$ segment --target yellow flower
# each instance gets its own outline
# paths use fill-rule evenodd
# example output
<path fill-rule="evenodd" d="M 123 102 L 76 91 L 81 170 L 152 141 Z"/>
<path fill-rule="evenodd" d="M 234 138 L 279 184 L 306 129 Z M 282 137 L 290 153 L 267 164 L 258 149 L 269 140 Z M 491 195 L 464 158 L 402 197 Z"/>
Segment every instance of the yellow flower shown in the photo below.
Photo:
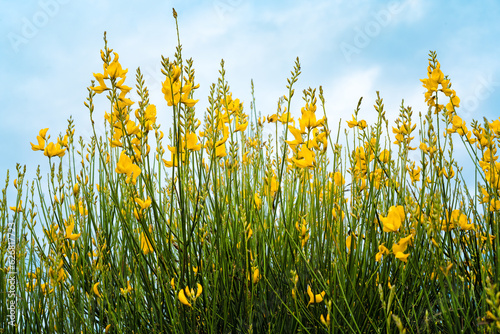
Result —
<path fill-rule="evenodd" d="M 297 221 L 295 225 L 295 226 L 297 230 L 300 234 L 299 237 L 301 241 L 301 246 L 303 249 L 308 240 L 310 236 L 309 235 L 309 230 L 307 227 L 307 223 L 304 218 L 303 220 L 302 218 L 302 222 L 299 226 L 299 222 Z"/>
<path fill-rule="evenodd" d="M 247 235 L 246 239 L 249 240 L 253 234 L 253 230 L 251 228 L 250 223 L 247 228 Z"/>
<path fill-rule="evenodd" d="M 39 132 L 39 136 L 40 136 L 44 139 L 46 140 L 51 136 L 47 137 L 46 138 L 46 134 L 48 130 L 48 128 L 43 128 L 45 129 L 41 129 Z"/>
<path fill-rule="evenodd" d="M 175 278 L 172 278 L 170 282 L 172 289 L 175 290 Z"/>
<path fill-rule="evenodd" d="M 41 283 L 41 288 L 42 292 L 44 295 L 48 293 L 50 294 L 51 293 L 55 290 L 52 288 L 49 289 L 49 283 L 43 283 L 42 285 Z"/>
<path fill-rule="evenodd" d="M 118 62 L 119 56 L 115 51 L 114 54 L 114 58 L 112 62 L 108 65 L 104 64 L 105 71 L 104 75 L 104 79 L 108 77 L 108 74 L 110 78 L 116 78 L 121 77 L 119 78 L 124 78 L 128 71 L 128 69 L 124 70 L 122 68 L 121 64 Z"/>
<path fill-rule="evenodd" d="M 69 239 L 75 241 L 81 236 L 81 233 L 75 234 L 73 234 L 74 225 L 75 225 L 74 219 L 72 215 L 67 219 L 69 220 L 69 224 L 66 226 L 65 237 L 67 239 Z"/>
<path fill-rule="evenodd" d="M 300 168 L 310 168 L 314 167 L 315 161 L 315 155 L 313 151 L 309 150 L 306 146 L 307 145 L 302 145 L 300 150 L 297 155 L 299 159 L 293 158 L 292 159 L 295 163 L 296 166 Z"/>
<path fill-rule="evenodd" d="M 22 203 L 22 199 L 21 201 L 20 199 L 19 204 L 17 207 L 13 206 L 14 207 L 9 207 L 11 210 L 18 213 L 23 211 Z"/>
<path fill-rule="evenodd" d="M 76 182 L 73 188 L 73 192 L 74 196 L 78 196 L 79 192 L 79 184 L 77 183 Z"/>
<path fill-rule="evenodd" d="M 310 286 L 308 285 L 307 289 L 307 293 L 308 293 L 310 299 L 306 307 L 313 303 L 318 303 L 322 302 L 325 295 L 326 294 L 325 291 L 322 291 L 321 293 L 314 295 L 312 291 Z"/>
<path fill-rule="evenodd" d="M 168 148 L 171 153 L 171 160 L 169 161 L 165 161 L 167 160 L 163 159 L 165 166 L 169 168 L 174 166 L 177 167 L 178 165 L 177 149 L 175 146 L 173 147 L 169 145 L 167 145 Z"/>
<path fill-rule="evenodd" d="M 130 281 L 127 281 L 127 288 L 120 288 L 121 293 L 124 297 L 125 296 L 133 290 L 133 289 L 130 284 Z"/>
<path fill-rule="evenodd" d="M 420 180 L 421 167 L 414 168 L 414 165 L 411 165 L 413 166 L 407 168 L 409 174 L 411 179 L 412 183 L 415 183 Z"/>
<path fill-rule="evenodd" d="M 299 118 L 299 123 L 302 131 L 305 131 L 305 127 L 306 128 L 310 130 L 311 128 L 315 128 L 324 124 L 325 120 L 324 118 L 317 120 L 316 117 L 315 112 L 317 107 L 316 106 L 316 99 L 310 102 L 312 103 L 307 103 L 306 106 L 301 109 L 302 116 L 303 117 Z"/>
<path fill-rule="evenodd" d="M 438 85 L 443 83 L 444 79 L 444 75 L 440 69 L 440 65 L 438 61 L 437 64 L 435 68 L 431 72 L 429 67 L 428 75 L 428 79 L 423 79 L 419 80 L 423 83 L 423 85 L 429 92 L 433 92 L 438 90 Z M 447 88 L 448 84 L 449 83 L 445 82 Z"/>
<path fill-rule="evenodd" d="M 141 174 L 141 170 L 140 167 L 132 163 L 131 159 L 122 151 L 118 162 L 115 171 L 116 172 L 120 174 L 126 174 L 127 176 L 126 183 L 130 183 L 130 179 L 132 182 L 135 186 L 137 177 Z"/>
<path fill-rule="evenodd" d="M 254 200 L 256 208 L 259 209 L 262 207 L 262 201 L 259 194 L 257 193 L 255 193 L 254 196 Z"/>
<path fill-rule="evenodd" d="M 227 154 L 225 144 L 223 144 L 216 147 L 216 157 L 217 157 L 221 158 L 226 156 Z"/>
<path fill-rule="evenodd" d="M 380 216 L 380 218 L 383 224 L 383 231 L 386 232 L 396 232 L 400 227 L 405 218 L 405 215 L 403 206 L 391 206 L 388 213 L 387 217 Z"/>
<path fill-rule="evenodd" d="M 62 138 L 58 137 L 58 143 L 61 147 L 65 147 L 68 148 L 68 136 L 67 134 Z"/>
<path fill-rule="evenodd" d="M 455 110 L 455 107 L 459 107 L 460 102 L 460 98 L 459 97 L 455 95 L 455 91 L 453 89 L 452 91 L 453 93 L 451 97 L 450 98 L 450 102 L 447 104 L 446 109 L 450 111 Z"/>
<path fill-rule="evenodd" d="M 291 116 L 289 112 L 286 112 L 282 114 L 282 116 L 277 120 L 279 121 L 283 124 L 286 124 L 288 119 L 288 122 L 293 122 L 291 123 L 295 124 L 294 120 Z"/>
<path fill-rule="evenodd" d="M 379 251 L 376 255 L 376 261 L 379 262 L 382 257 L 382 255 L 388 255 L 389 253 L 389 249 L 388 249 L 383 245 L 379 245 L 378 247 Z"/>
<path fill-rule="evenodd" d="M 261 276 L 260 277 L 260 272 L 258 268 L 256 268 L 253 270 L 252 277 L 252 283 L 255 284 L 259 281 Z"/>
<path fill-rule="evenodd" d="M 409 255 L 410 254 L 406 254 L 401 252 L 397 252 L 396 254 L 395 252 L 395 256 L 398 260 L 399 259 L 404 262 L 407 263 L 407 259 Z"/>
<path fill-rule="evenodd" d="M 135 201 L 140 208 L 142 210 L 146 209 L 150 206 L 152 202 L 150 196 L 149 198 L 149 195 L 147 199 L 143 201 L 143 200 L 139 198 L 135 198 Z"/>
<path fill-rule="evenodd" d="M 386 163 L 390 161 L 390 152 L 388 150 L 384 149 L 380 154 L 379 157 L 380 161 L 383 161 L 381 162 Z"/>
<path fill-rule="evenodd" d="M 330 314 L 328 313 L 326 317 L 326 321 L 323 315 L 321 313 L 320 320 L 325 326 L 329 327 L 330 325 L 331 320 L 330 318 Z"/>
<path fill-rule="evenodd" d="M 431 155 L 432 156 L 436 151 L 437 153 L 437 148 L 435 147 L 428 147 L 425 143 L 421 142 L 420 146 L 419 146 L 422 151 Z"/>
<path fill-rule="evenodd" d="M 348 252 L 350 252 L 352 246 L 355 250 L 356 248 L 356 237 L 352 232 L 346 239 L 346 245 L 348 249 Z"/>
<path fill-rule="evenodd" d="M 78 212 L 79 214 L 83 216 L 88 214 L 88 210 L 85 207 L 82 201 L 80 200 L 78 204 L 78 208 L 77 209 L 76 205 L 71 204 L 70 207 L 71 210 L 75 212 L 79 211 Z"/>
<path fill-rule="evenodd" d="M 444 220 L 442 222 L 442 229 L 445 230 L 452 230 L 457 224 L 463 230 L 470 230 L 474 229 L 474 224 L 469 224 L 469 220 L 466 215 L 460 212 L 460 210 L 453 210 L 451 216 L 450 222 L 448 222 Z"/>
<path fill-rule="evenodd" d="M 411 234 L 406 237 L 400 239 L 399 244 L 404 245 L 402 244 L 407 245 L 412 242 L 411 241 L 413 237 L 413 235 Z"/>
<path fill-rule="evenodd" d="M 235 132 L 241 131 L 245 131 L 248 125 L 248 121 L 240 124 L 237 123 L 236 127 L 235 128 Z"/>
<path fill-rule="evenodd" d="M 403 254 L 406 250 L 408 245 L 413 237 L 412 233 L 406 237 L 401 239 L 400 239 L 398 243 L 393 244 L 392 250 L 396 258 L 400 259 L 401 260 L 406 263 L 408 258 L 409 254 Z"/>
<path fill-rule="evenodd" d="M 39 135 L 37 136 L 37 140 L 38 144 L 36 145 L 35 145 L 32 143 L 30 143 L 33 151 L 37 151 L 38 150 L 43 151 L 45 147 L 46 135 L 47 130 L 48 132 L 48 128 L 44 128 L 46 129 L 42 129 L 39 131 Z"/>
<path fill-rule="evenodd" d="M 146 255 L 153 252 L 154 251 L 153 246 L 150 241 L 148 237 L 143 233 L 145 232 L 141 232 L 141 240 L 140 238 L 141 244 L 141 248 L 144 254 Z M 151 234 L 152 230 L 150 227 L 150 232 Z"/>
<path fill-rule="evenodd" d="M 295 149 L 296 146 L 303 143 L 304 142 L 302 136 L 303 132 L 299 129 L 296 128 L 292 126 L 289 126 L 288 128 L 294 137 L 294 139 L 295 140 L 291 141 L 286 140 L 285 142 L 293 149 Z"/>
<path fill-rule="evenodd" d="M 178 298 L 181 303 L 190 307 L 191 307 L 191 305 L 187 299 L 186 297 L 183 289 L 181 289 L 178 294 Z"/>
<path fill-rule="evenodd" d="M 335 220 L 337 220 L 339 218 L 341 221 L 344 220 L 345 216 L 345 214 L 343 210 L 341 210 L 340 206 L 337 205 L 339 204 L 335 204 L 335 206 L 332 210 L 332 215 Z"/>
<path fill-rule="evenodd" d="M 93 91 L 99 94 L 103 92 L 104 91 L 109 90 L 109 89 L 104 82 L 104 75 L 99 73 L 93 73 L 94 76 L 97 81 L 98 81 L 99 85 L 99 86 L 94 87 L 90 87 Z"/>
<path fill-rule="evenodd" d="M 168 106 L 177 105 L 180 101 L 188 107 L 192 107 L 200 100 L 189 99 L 189 95 L 192 89 L 196 89 L 200 85 L 194 86 L 187 80 L 181 90 L 181 82 L 179 79 L 182 71 L 180 67 L 174 66 L 170 74 L 162 84 L 162 92 L 164 93 L 164 97 L 167 102 Z"/>
<path fill-rule="evenodd" d="M 60 143 L 55 144 L 52 142 L 45 147 L 44 151 L 44 155 L 50 158 L 54 156 L 56 156 L 63 157 L 65 153 L 66 149 L 67 148 L 62 149 L 59 144 Z"/>
<path fill-rule="evenodd" d="M 342 173 L 337 171 L 337 172 L 334 173 L 334 177 L 333 177 L 335 185 L 337 186 L 341 186 L 345 184 L 345 181 L 342 174 L 340 174 Z"/>
<path fill-rule="evenodd" d="M 98 296 L 99 297 L 101 297 L 100 292 L 99 294 L 98 286 L 100 283 L 98 282 L 93 285 L 93 290 L 94 294 Z"/>
<path fill-rule="evenodd" d="M 201 148 L 201 144 L 198 144 L 198 139 L 195 133 L 187 133 L 185 137 L 186 141 L 186 145 L 188 150 L 195 151 L 199 151 Z"/>
<path fill-rule="evenodd" d="M 152 130 L 152 126 L 156 121 L 156 115 L 157 113 L 156 106 L 152 104 L 150 106 L 149 104 L 144 113 L 145 128 L 148 130 Z"/>
<path fill-rule="evenodd" d="M 276 114 L 272 114 L 274 115 L 267 116 L 267 119 L 268 123 L 276 123 L 278 120 L 278 115 Z"/>
<path fill-rule="evenodd" d="M 203 290 L 201 284 L 197 283 L 197 292 L 195 298 L 195 299 L 199 297 L 201 294 Z"/>
<path fill-rule="evenodd" d="M 360 127 L 358 128 L 363 129 L 367 127 L 367 124 L 365 120 L 362 120 L 358 122 L 354 117 L 354 115 L 352 115 L 352 121 L 347 121 L 348 126 L 351 128 L 356 127 Z"/>
<path fill-rule="evenodd" d="M 190 290 L 188 286 L 185 287 L 185 289 L 181 289 L 178 294 L 178 298 L 181 303 L 190 307 L 192 307 L 191 303 L 189 302 L 188 298 L 192 301 L 194 302 L 201 294 L 203 290 L 201 284 L 197 283 L 197 291 L 195 296 L 194 291 L 195 290 Z"/>

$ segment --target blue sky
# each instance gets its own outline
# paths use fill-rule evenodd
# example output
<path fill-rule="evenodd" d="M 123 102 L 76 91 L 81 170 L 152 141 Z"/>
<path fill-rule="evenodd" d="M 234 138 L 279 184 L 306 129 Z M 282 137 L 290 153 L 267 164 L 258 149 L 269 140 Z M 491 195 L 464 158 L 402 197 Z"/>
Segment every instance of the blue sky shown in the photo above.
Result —
<path fill-rule="evenodd" d="M 417 113 L 426 111 L 420 79 L 426 77 L 428 50 L 436 50 L 444 73 L 449 75 L 462 104 L 458 111 L 464 120 L 499 117 L 500 89 L 500 22 L 500 2 L 494 0 L 477 2 L 459 1 L 402 0 L 389 2 L 352 0 L 314 1 L 260 1 L 238 0 L 192 1 L 101 1 L 51 0 L 29 1 L 0 0 L 0 100 L 2 107 L 2 121 L 0 125 L 0 179 L 4 179 L 7 169 L 14 171 L 16 164 L 27 165 L 28 179 L 33 179 L 38 163 L 47 171 L 47 161 L 41 152 L 33 152 L 29 143 L 34 141 L 39 130 L 48 127 L 52 138 L 65 131 L 70 114 L 75 119 L 77 135 L 88 139 L 90 134 L 89 114 L 83 104 L 93 72 L 103 71 L 99 51 L 103 46 L 103 32 L 107 31 L 109 46 L 120 54 L 120 63 L 130 71 L 127 82 L 131 87 L 136 68 L 140 66 L 151 92 L 151 103 L 158 105 L 159 121 L 166 128 L 171 118 L 161 92 L 160 56 L 173 57 L 176 44 L 175 25 L 172 15 L 172 6 L 177 9 L 184 58 L 194 58 L 197 82 L 201 85 L 195 96 L 201 100 L 197 107 L 200 118 L 207 105 L 207 97 L 210 84 L 217 81 L 220 60 L 224 58 L 227 77 L 234 97 L 240 97 L 248 111 L 250 99 L 250 80 L 254 79 L 257 110 L 266 116 L 275 112 L 278 98 L 286 92 L 286 79 L 290 74 L 297 56 L 301 59 L 302 73 L 296 87 L 296 101 L 292 113 L 300 112 L 300 93 L 304 88 L 323 86 L 330 125 L 337 125 L 339 119 L 348 120 L 361 95 L 363 99 L 361 116 L 369 122 L 375 119 L 373 106 L 377 89 L 384 98 L 388 119 L 395 120 L 402 99 Z M 104 102 L 96 113 L 101 116 L 108 107 Z"/>

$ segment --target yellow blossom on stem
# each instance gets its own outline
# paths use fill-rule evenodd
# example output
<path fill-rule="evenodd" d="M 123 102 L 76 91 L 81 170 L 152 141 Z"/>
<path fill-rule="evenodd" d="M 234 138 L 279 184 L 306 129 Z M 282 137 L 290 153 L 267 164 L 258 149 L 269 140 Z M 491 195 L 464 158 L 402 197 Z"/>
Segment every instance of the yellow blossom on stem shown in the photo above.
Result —
<path fill-rule="evenodd" d="M 185 137 L 186 145 L 187 149 L 193 151 L 199 151 L 201 148 L 201 144 L 198 144 L 198 139 L 195 133 L 187 133 Z"/>
<path fill-rule="evenodd" d="M 192 307 L 191 303 L 189 302 L 195 302 L 196 300 L 201 294 L 203 290 L 201 284 L 197 283 L 197 289 L 196 296 L 193 289 L 189 289 L 189 286 L 186 286 L 185 289 L 181 289 L 178 294 L 178 298 L 181 303 L 187 306 Z"/>
<path fill-rule="evenodd" d="M 175 278 L 172 278 L 170 282 L 172 289 L 175 290 Z"/>
<path fill-rule="evenodd" d="M 310 286 L 308 285 L 307 289 L 307 293 L 308 293 L 310 299 L 306 307 L 307 307 L 311 304 L 316 303 L 320 303 L 322 302 L 325 295 L 326 294 L 325 291 L 320 292 L 322 293 L 317 294 L 313 294 L 313 293 Z"/>
<path fill-rule="evenodd" d="M 354 249 L 356 249 L 356 234 L 355 236 L 352 232 L 346 239 L 346 247 L 348 248 L 348 252 L 352 251 L 351 250 L 351 246 Z"/>
<path fill-rule="evenodd" d="M 320 319 L 321 323 L 327 327 L 329 327 L 331 322 L 330 316 L 329 312 L 326 317 L 326 320 L 323 315 L 324 314 L 321 314 Z"/>
<path fill-rule="evenodd" d="M 252 267 L 251 273 L 251 277 L 250 278 L 250 273 L 247 273 L 247 278 L 249 281 L 251 280 L 253 284 L 257 284 L 261 277 L 259 269 L 256 267 Z"/>
<path fill-rule="evenodd" d="M 143 232 L 141 232 L 141 236 L 140 238 L 141 244 L 141 248 L 144 254 L 146 255 L 153 252 L 154 250 L 153 246 L 150 240 L 147 235 Z M 152 238 L 152 229 L 150 226 L 149 231 Z"/>
<path fill-rule="evenodd" d="M 104 74 L 104 78 L 108 78 L 108 74 L 110 78 L 116 78 L 121 77 L 119 78 L 124 78 L 128 71 L 128 69 L 123 70 L 121 65 L 118 60 L 119 59 L 119 55 L 115 52 L 114 53 L 114 59 L 108 66 L 105 62 L 104 67 L 105 71 Z"/>
<path fill-rule="evenodd" d="M 460 99 L 456 94 L 454 90 L 452 90 L 452 95 L 450 98 L 450 102 L 446 105 L 446 109 L 449 111 L 454 111 L 455 109 L 455 107 L 459 107 L 460 101 Z"/>
<path fill-rule="evenodd" d="M 222 145 L 216 146 L 216 153 L 215 151 L 216 157 L 221 158 L 225 157 L 227 155 L 226 148 L 225 144 L 220 144 Z"/>
<path fill-rule="evenodd" d="M 140 199 L 142 198 L 135 198 L 134 200 L 137 204 L 142 210 L 146 209 L 150 206 L 152 202 L 150 197 L 148 196 L 149 197 L 145 200 Z"/>
<path fill-rule="evenodd" d="M 180 67 L 174 65 L 170 74 L 162 84 L 162 91 L 167 102 L 168 106 L 178 105 L 179 101 L 188 107 L 192 107 L 200 100 L 189 99 L 189 95 L 192 89 L 197 89 L 200 85 L 193 87 L 191 82 L 185 81 L 183 86 L 181 88 L 181 83 L 180 76 L 182 71 Z"/>
<path fill-rule="evenodd" d="M 260 209 L 262 205 L 262 201 L 259 194 L 257 193 L 255 193 L 254 196 L 254 202 L 257 209 Z"/>
<path fill-rule="evenodd" d="M 141 170 L 140 167 L 132 163 L 131 158 L 126 155 L 124 151 L 122 151 L 118 162 L 115 171 L 119 174 L 126 174 L 127 176 L 126 183 L 130 183 L 131 180 L 135 186 L 137 177 L 141 174 Z"/>
<path fill-rule="evenodd" d="M 397 252 L 396 254 L 395 252 L 395 257 L 400 260 L 406 263 L 407 261 L 407 257 L 408 259 L 409 254 L 406 254 L 401 252 Z"/>
<path fill-rule="evenodd" d="M 405 218 L 405 215 L 403 206 L 391 206 L 388 213 L 387 217 L 380 216 L 380 218 L 383 224 L 383 231 L 386 232 L 396 232 L 400 227 Z"/>
<path fill-rule="evenodd" d="M 20 199 L 18 207 L 9 207 L 11 210 L 18 213 L 23 211 L 22 203 L 22 199 L 21 201 Z"/>
<path fill-rule="evenodd" d="M 376 255 L 375 257 L 377 262 L 381 261 L 382 255 L 389 255 L 390 252 L 388 248 L 387 248 L 383 245 L 379 245 L 378 247 L 379 251 Z"/>
<path fill-rule="evenodd" d="M 268 123 L 276 123 L 278 120 L 278 115 L 276 114 L 272 114 L 274 115 L 267 116 L 267 119 Z"/>
<path fill-rule="evenodd" d="M 69 220 L 69 224 L 66 227 L 65 234 L 65 238 L 71 240 L 76 241 L 81 235 L 81 233 L 75 234 L 73 232 L 74 226 L 75 224 L 73 216 L 72 215 L 67 219 Z"/>
<path fill-rule="evenodd" d="M 385 149 L 380 153 L 379 158 L 381 162 L 386 163 L 390 161 L 390 152 L 387 150 Z"/>
<path fill-rule="evenodd" d="M 76 182 L 73 188 L 73 192 L 74 196 L 78 196 L 79 192 L 79 184 L 77 183 Z"/>
<path fill-rule="evenodd" d="M 406 250 L 413 237 L 412 233 L 410 235 L 406 237 L 401 239 L 398 243 L 393 244 L 392 250 L 396 258 L 406 263 L 409 255 L 404 253 Z"/>
<path fill-rule="evenodd" d="M 125 288 L 120 288 L 120 291 L 123 296 L 125 296 L 133 290 L 133 289 L 130 284 L 130 281 L 127 281 L 127 287 Z"/>
<path fill-rule="evenodd" d="M 241 123 L 237 123 L 235 128 L 235 132 L 241 131 L 245 131 L 248 125 L 248 120 L 247 122 Z"/>
<path fill-rule="evenodd" d="M 286 112 L 282 114 L 282 116 L 277 120 L 279 121 L 283 124 L 287 124 L 285 123 L 290 122 L 294 124 L 295 124 L 295 122 L 293 118 L 291 116 L 289 112 Z"/>
<path fill-rule="evenodd" d="M 335 172 L 333 177 L 335 185 L 337 186 L 341 186 L 345 184 L 345 180 L 342 174 L 343 173 L 336 171 L 338 172 Z"/>
<path fill-rule="evenodd" d="M 62 157 L 64 156 L 66 149 L 67 148 L 62 149 L 59 144 L 60 143 L 55 144 L 52 142 L 45 147 L 44 151 L 44 155 L 50 158 L 55 156 Z"/>
<path fill-rule="evenodd" d="M 306 145 L 302 145 L 300 150 L 297 155 L 298 158 L 292 158 L 295 164 L 298 168 L 313 168 L 315 164 L 315 153 L 309 149 Z"/>
<path fill-rule="evenodd" d="M 181 289 L 178 294 L 178 298 L 181 303 L 190 307 L 192 307 L 190 303 L 189 302 L 186 297 L 183 289 Z"/>
<path fill-rule="evenodd" d="M 42 129 L 39 131 L 39 135 L 37 136 L 37 140 L 38 144 L 36 145 L 32 143 L 30 143 L 32 147 L 32 150 L 35 151 L 39 150 L 43 151 L 45 147 L 45 141 L 49 138 L 46 138 L 46 133 L 48 130 L 48 128 L 44 128 L 46 129 Z"/>
<path fill-rule="evenodd" d="M 101 296 L 98 289 L 98 284 L 99 286 L 100 282 L 96 282 L 93 286 L 93 291 L 96 296 L 100 298 Z"/>
<path fill-rule="evenodd" d="M 350 129 L 351 128 L 358 127 L 363 130 L 363 129 L 367 127 L 367 124 L 365 120 L 362 120 L 358 122 L 355 118 L 353 114 L 352 116 L 352 121 L 347 121 L 347 123 Z"/>
<path fill-rule="evenodd" d="M 296 146 L 303 143 L 304 142 L 302 136 L 303 132 L 299 129 L 294 128 L 296 127 L 291 126 L 287 127 L 294 137 L 294 140 L 292 141 L 286 140 L 285 142 L 293 149 L 295 149 Z"/>
<path fill-rule="evenodd" d="M 309 235 L 309 230 L 307 227 L 307 223 L 304 218 L 303 220 L 302 218 L 302 222 L 299 226 L 299 222 L 296 222 L 295 226 L 297 230 L 298 232 L 299 230 L 299 238 L 301 242 L 301 246 L 303 249 L 308 240 L 310 236 Z"/>
<path fill-rule="evenodd" d="M 93 73 L 94 76 L 97 81 L 98 81 L 99 85 L 100 86 L 90 87 L 94 92 L 99 94 L 109 89 L 106 85 L 104 81 L 104 75 L 100 73 Z"/>

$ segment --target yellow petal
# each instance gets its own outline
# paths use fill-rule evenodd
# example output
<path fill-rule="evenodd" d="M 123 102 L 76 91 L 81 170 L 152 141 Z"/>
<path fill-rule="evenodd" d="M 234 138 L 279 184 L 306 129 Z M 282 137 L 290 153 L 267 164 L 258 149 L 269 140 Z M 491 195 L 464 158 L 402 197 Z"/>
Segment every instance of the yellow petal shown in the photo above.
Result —
<path fill-rule="evenodd" d="M 178 294 L 178 298 L 181 303 L 190 307 L 191 307 L 191 305 L 187 299 L 185 295 L 184 290 L 181 289 Z"/>
<path fill-rule="evenodd" d="M 98 297 L 102 297 L 101 296 L 98 290 L 98 286 L 100 283 L 98 282 L 94 284 L 93 287 L 93 291 Z"/>
<path fill-rule="evenodd" d="M 194 298 L 198 298 L 201 294 L 203 290 L 201 284 L 197 283 L 197 290 L 196 297 Z"/>

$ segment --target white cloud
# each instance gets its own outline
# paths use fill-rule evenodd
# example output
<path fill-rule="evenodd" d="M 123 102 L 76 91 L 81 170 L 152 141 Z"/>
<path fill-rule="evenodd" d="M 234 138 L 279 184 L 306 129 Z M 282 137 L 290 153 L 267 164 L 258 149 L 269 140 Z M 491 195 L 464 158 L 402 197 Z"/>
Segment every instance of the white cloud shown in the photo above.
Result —
<path fill-rule="evenodd" d="M 380 73 L 380 67 L 374 66 L 375 67 L 355 71 L 345 74 L 341 77 L 334 80 L 324 87 L 326 103 L 328 114 L 329 122 L 336 121 L 341 118 L 345 121 L 351 120 L 353 112 L 355 109 L 360 98 L 363 97 L 362 110 L 360 114 L 361 118 L 370 123 L 377 118 L 367 109 L 371 109 L 374 101 L 376 86 Z"/>

